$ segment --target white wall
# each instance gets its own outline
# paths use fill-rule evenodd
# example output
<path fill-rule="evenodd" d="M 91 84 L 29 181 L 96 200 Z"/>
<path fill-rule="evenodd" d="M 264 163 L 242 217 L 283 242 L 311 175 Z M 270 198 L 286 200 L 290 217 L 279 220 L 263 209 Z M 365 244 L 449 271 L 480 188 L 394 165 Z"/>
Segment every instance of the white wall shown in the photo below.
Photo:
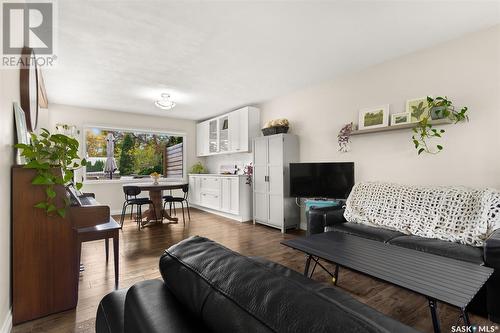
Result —
<path fill-rule="evenodd" d="M 92 109 L 63 105 L 49 104 L 49 126 L 51 130 L 55 130 L 55 125 L 59 123 L 73 125 L 77 126 L 81 131 L 85 125 L 100 125 L 125 128 L 181 132 L 186 133 L 187 167 L 188 168 L 197 161 L 195 149 L 196 140 L 195 135 L 195 121 L 172 118 L 152 116 L 139 114 L 127 113 L 105 110 Z M 120 212 L 123 202 L 123 198 L 122 183 L 113 181 L 112 182 L 96 184 L 84 184 L 83 191 L 88 192 L 92 192 L 96 194 L 96 200 L 105 205 L 109 205 L 113 213 Z"/>
<path fill-rule="evenodd" d="M 220 165 L 237 165 L 240 169 L 242 173 L 244 167 L 252 162 L 253 158 L 253 153 L 235 153 L 233 154 L 225 154 L 209 156 L 200 158 L 202 163 L 208 171 L 210 173 L 216 173 L 216 174 L 220 173 Z"/>
<path fill-rule="evenodd" d="M 301 161 L 355 161 L 356 181 L 372 180 L 414 184 L 432 184 L 500 187 L 500 25 L 492 28 L 375 66 L 331 82 L 307 88 L 273 100 L 263 105 L 261 118 L 263 123 L 271 119 L 286 117 L 291 121 L 291 132 L 300 136 L 300 147 Z M 404 112 L 406 99 L 422 97 L 428 95 L 445 95 L 451 98 L 457 106 L 468 105 L 470 112 L 470 123 L 443 126 L 446 131 L 443 141 L 444 151 L 437 155 L 417 155 L 410 139 L 412 134 L 410 130 L 379 133 L 352 137 L 351 151 L 347 153 L 338 153 L 337 134 L 342 125 L 357 120 L 359 109 L 384 104 L 391 104 L 391 113 Z"/>
<path fill-rule="evenodd" d="M 9 69 L 7 70 L 0 70 L 0 170 L 0 222 L 0 325 L 0 332 L 9 332 L 11 324 L 11 283 L 10 279 L 11 273 L 11 176 L 11 167 L 14 162 L 14 148 L 13 150 L 14 137 L 13 102 L 19 102 L 19 70 L 15 69 Z"/>

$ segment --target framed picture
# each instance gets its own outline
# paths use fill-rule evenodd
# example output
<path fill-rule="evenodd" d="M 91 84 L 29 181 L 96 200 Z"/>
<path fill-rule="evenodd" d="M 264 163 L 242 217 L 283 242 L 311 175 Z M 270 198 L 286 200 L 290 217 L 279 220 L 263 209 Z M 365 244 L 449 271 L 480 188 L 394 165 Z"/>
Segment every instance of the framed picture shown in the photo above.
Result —
<path fill-rule="evenodd" d="M 421 97 L 423 98 L 419 98 L 408 100 L 406 102 L 406 112 L 411 114 L 410 115 L 410 122 L 418 122 L 428 115 L 429 109 L 428 103 L 427 101 L 427 97 Z"/>
<path fill-rule="evenodd" d="M 29 144 L 29 139 L 27 127 L 25 114 L 23 110 L 18 103 L 13 103 L 14 114 L 16 130 L 17 143 Z M 16 155 L 16 160 L 17 164 L 26 164 L 26 159 L 21 155 L 19 150 L 17 150 Z"/>
<path fill-rule="evenodd" d="M 405 112 L 403 113 L 392 114 L 391 116 L 391 126 L 397 125 L 410 123 L 410 113 Z"/>
<path fill-rule="evenodd" d="M 384 105 L 376 107 L 361 109 L 359 112 L 359 123 L 358 128 L 359 130 L 373 128 L 387 127 L 389 124 L 389 105 Z"/>

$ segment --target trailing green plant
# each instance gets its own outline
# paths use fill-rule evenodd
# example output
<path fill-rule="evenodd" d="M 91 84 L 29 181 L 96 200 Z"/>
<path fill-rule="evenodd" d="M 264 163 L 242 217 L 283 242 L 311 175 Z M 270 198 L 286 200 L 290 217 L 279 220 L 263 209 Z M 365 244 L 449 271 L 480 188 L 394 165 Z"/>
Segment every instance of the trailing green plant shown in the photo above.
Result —
<path fill-rule="evenodd" d="M 207 173 L 207 171 L 204 166 L 203 166 L 201 162 L 197 162 L 191 167 L 190 172 L 192 174 L 200 174 Z"/>
<path fill-rule="evenodd" d="M 423 104 L 416 107 L 412 110 L 412 114 L 417 113 L 420 115 L 425 114 L 413 129 L 414 133 L 412 137 L 413 143 L 418 154 L 419 155 L 424 152 L 432 154 L 437 154 L 443 150 L 443 145 L 438 144 L 432 147 L 428 140 L 440 138 L 445 134 L 445 129 L 439 129 L 434 127 L 431 120 L 446 119 L 456 124 L 464 121 L 468 121 L 468 114 L 467 116 L 468 107 L 464 106 L 459 110 L 456 109 L 451 100 L 446 97 L 439 97 L 433 98 L 428 96 L 427 99 L 428 108 L 424 107 Z"/>
<path fill-rule="evenodd" d="M 44 187 L 46 196 L 44 201 L 37 203 L 34 207 L 45 210 L 48 215 L 55 213 L 64 218 L 66 214 L 66 208 L 69 203 L 67 196 L 63 197 L 64 206 L 57 206 L 55 186 L 65 186 L 73 181 L 74 177 L 74 171 L 87 164 L 86 159 L 81 159 L 78 155 L 79 144 L 77 140 L 68 136 L 61 134 L 51 134 L 47 129 L 41 129 L 41 135 L 31 134 L 31 142 L 28 144 L 16 144 L 16 148 L 22 149 L 21 155 L 25 157 L 27 161 L 25 168 L 36 170 L 36 175 L 32 181 L 33 185 Z M 77 182 L 75 186 L 78 190 L 82 187 L 81 183 Z"/>

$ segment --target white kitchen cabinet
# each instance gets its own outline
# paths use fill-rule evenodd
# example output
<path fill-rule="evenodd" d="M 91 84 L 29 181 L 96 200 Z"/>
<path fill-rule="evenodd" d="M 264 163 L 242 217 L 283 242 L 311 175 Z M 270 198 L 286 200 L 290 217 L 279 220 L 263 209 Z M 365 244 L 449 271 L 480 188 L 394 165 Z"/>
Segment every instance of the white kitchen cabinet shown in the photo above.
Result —
<path fill-rule="evenodd" d="M 239 214 L 239 177 L 225 177 L 221 179 L 221 209 L 222 211 L 234 214 Z"/>
<path fill-rule="evenodd" d="M 197 136 L 196 137 L 196 152 L 197 156 L 205 156 L 209 154 L 209 141 L 207 140 L 203 140 L 203 138 L 208 138 L 209 136 L 209 122 L 202 122 L 197 124 L 196 129 Z"/>
<path fill-rule="evenodd" d="M 254 107 L 245 107 L 197 124 L 197 157 L 211 155 L 243 152 L 247 152 L 251 151 L 251 140 L 260 134 L 260 110 Z"/>
<path fill-rule="evenodd" d="M 218 123 L 218 119 L 213 119 L 208 122 L 209 126 L 209 134 L 208 138 L 209 146 L 209 152 L 210 154 L 219 152 L 218 136 L 219 128 Z"/>
<path fill-rule="evenodd" d="M 289 197 L 289 165 L 290 163 L 299 161 L 299 144 L 297 136 L 289 134 L 279 134 L 275 135 L 255 138 L 253 145 L 254 158 L 253 195 L 253 207 L 254 223 L 260 223 L 281 229 L 283 233 L 289 228 L 298 227 L 300 222 L 300 211 L 293 198 Z"/>
<path fill-rule="evenodd" d="M 251 187 L 246 182 L 246 176 L 239 175 L 190 174 L 189 179 L 190 190 L 189 195 L 191 206 L 243 222 L 248 221 L 252 219 L 252 200 Z"/>
<path fill-rule="evenodd" d="M 189 177 L 189 182 L 188 180 L 189 186 L 189 192 L 188 190 L 189 197 L 188 199 L 191 204 L 198 204 L 200 201 L 200 193 L 199 188 L 200 190 L 201 179 L 197 177 Z"/>

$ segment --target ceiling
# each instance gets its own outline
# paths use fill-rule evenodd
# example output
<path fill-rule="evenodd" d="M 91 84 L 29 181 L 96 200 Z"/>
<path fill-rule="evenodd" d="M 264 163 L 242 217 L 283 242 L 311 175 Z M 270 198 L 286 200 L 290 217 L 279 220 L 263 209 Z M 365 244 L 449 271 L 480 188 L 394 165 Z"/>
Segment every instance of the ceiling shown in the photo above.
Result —
<path fill-rule="evenodd" d="M 500 23 L 500 2 L 472 1 L 268 1 L 89 1 L 59 0 L 58 5 L 57 53 L 58 61 L 56 68 L 43 70 L 49 101 L 54 103 L 199 120 L 244 106 L 258 104 L 306 86 L 334 79 L 340 75 L 358 70 L 492 25 Z M 170 93 L 177 106 L 169 111 L 157 109 L 153 103 L 163 91 Z"/>

